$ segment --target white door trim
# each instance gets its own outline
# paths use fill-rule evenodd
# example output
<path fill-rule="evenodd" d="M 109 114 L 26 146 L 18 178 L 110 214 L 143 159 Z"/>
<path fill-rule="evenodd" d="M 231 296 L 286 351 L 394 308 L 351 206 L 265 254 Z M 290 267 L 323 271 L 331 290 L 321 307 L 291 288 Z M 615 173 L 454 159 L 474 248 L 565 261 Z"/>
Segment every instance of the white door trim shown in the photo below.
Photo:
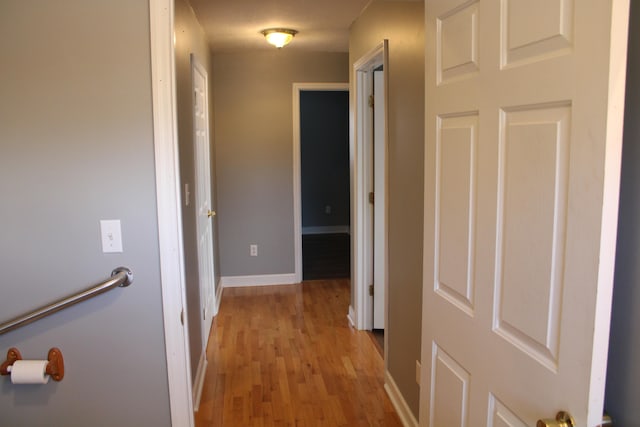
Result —
<path fill-rule="evenodd" d="M 301 185 L 300 132 L 300 91 L 349 91 L 349 83 L 293 83 L 293 189 L 294 211 L 294 252 L 295 256 L 294 269 L 295 280 L 297 284 L 302 281 L 302 230 Z"/>
<path fill-rule="evenodd" d="M 373 283 L 374 287 L 373 308 L 373 322 L 372 327 L 386 329 L 387 325 L 386 295 L 388 294 L 388 165 L 388 123 L 386 96 L 388 91 L 386 75 L 384 70 L 379 71 L 375 70 L 371 73 L 374 88 L 373 125 L 373 181 L 371 189 L 374 193 L 375 199 L 373 206 Z"/>
<path fill-rule="evenodd" d="M 185 300 L 184 255 L 182 239 L 179 175 L 175 86 L 175 65 L 173 37 L 174 4 L 172 0 L 149 0 L 153 116 L 157 204 L 162 298 L 171 420 L 173 427 L 194 426 L 190 358 L 187 319 L 184 315 L 184 325 L 180 322 Z"/>
<path fill-rule="evenodd" d="M 385 77 L 385 116 L 388 124 L 388 86 L 387 82 L 388 58 L 388 40 L 384 41 L 357 60 L 354 64 L 352 77 L 354 118 L 350 143 L 350 156 L 352 160 L 351 172 L 352 180 L 352 204 L 351 208 L 353 270 L 351 275 L 352 279 L 354 294 L 353 320 L 357 329 L 371 330 L 373 325 L 373 302 L 368 290 L 368 284 L 372 282 L 373 273 L 372 256 L 372 209 L 368 199 L 368 189 L 372 182 L 372 148 L 365 142 L 371 138 L 372 128 L 371 118 L 368 112 L 368 98 L 372 84 L 372 70 L 382 64 Z M 385 300 L 385 318 L 388 311 L 388 298 Z M 385 363 L 387 358 L 385 353 Z M 385 329 L 387 325 L 385 320 Z"/>

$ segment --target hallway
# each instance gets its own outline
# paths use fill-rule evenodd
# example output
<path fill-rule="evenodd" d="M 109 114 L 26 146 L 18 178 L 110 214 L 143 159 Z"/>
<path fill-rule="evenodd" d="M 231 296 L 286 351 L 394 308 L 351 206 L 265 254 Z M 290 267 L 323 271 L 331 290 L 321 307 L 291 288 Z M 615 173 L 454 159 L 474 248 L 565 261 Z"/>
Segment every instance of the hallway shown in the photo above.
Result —
<path fill-rule="evenodd" d="M 349 279 L 336 280 L 310 281 L 295 285 L 225 289 L 219 313 L 214 321 L 207 351 L 208 366 L 200 407 L 196 417 L 196 427 L 246 426 L 402 426 L 383 387 L 383 361 L 369 333 L 350 328 L 346 315 L 349 303 Z"/>

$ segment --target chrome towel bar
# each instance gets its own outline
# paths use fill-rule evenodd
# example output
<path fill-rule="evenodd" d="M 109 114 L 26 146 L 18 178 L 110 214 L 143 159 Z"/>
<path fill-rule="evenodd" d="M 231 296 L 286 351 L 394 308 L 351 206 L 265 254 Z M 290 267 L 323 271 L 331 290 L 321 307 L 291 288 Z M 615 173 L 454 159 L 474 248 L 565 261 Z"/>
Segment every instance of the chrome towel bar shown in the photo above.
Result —
<path fill-rule="evenodd" d="M 110 290 L 116 287 L 128 287 L 133 281 L 133 274 L 127 267 L 118 267 L 112 271 L 111 277 L 103 282 L 83 291 L 77 293 L 35 310 L 27 314 L 18 317 L 4 323 L 0 324 L 0 335 L 13 330 L 49 315 Z"/>

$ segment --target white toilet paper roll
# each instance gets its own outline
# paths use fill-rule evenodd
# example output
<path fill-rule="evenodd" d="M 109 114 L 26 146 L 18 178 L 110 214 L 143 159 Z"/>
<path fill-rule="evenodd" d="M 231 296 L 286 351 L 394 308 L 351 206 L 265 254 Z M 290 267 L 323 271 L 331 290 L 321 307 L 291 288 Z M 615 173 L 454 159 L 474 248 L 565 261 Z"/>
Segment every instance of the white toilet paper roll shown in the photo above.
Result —
<path fill-rule="evenodd" d="M 45 373 L 48 362 L 47 360 L 19 360 L 14 362 L 11 368 L 11 380 L 12 384 L 46 384 L 49 380 L 49 376 Z"/>

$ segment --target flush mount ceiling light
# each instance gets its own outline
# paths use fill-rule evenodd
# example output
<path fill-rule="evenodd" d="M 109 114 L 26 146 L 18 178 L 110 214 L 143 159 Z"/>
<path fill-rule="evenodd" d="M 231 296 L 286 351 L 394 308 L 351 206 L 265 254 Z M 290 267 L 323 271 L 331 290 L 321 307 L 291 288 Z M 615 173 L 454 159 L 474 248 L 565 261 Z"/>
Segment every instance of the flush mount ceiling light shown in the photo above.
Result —
<path fill-rule="evenodd" d="M 289 43 L 293 39 L 294 35 L 298 33 L 298 31 L 290 29 L 278 28 L 264 29 L 260 32 L 266 37 L 267 42 L 271 44 L 277 48 L 281 48 Z"/>

